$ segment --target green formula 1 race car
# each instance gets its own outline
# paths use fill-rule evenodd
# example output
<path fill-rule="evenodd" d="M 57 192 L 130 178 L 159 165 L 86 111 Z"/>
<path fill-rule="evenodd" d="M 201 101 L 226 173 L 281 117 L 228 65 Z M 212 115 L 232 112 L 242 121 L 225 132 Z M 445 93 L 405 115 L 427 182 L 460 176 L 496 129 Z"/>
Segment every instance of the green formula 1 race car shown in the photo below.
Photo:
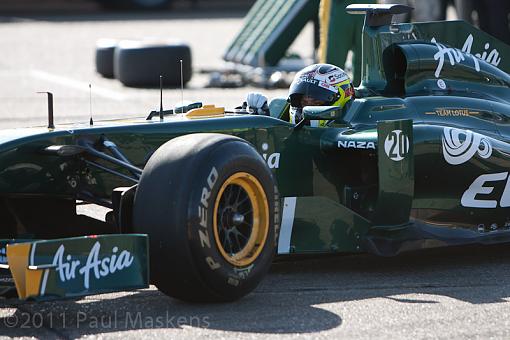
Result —
<path fill-rule="evenodd" d="M 367 252 L 388 257 L 407 250 L 463 244 L 510 242 L 510 75 L 510 47 L 462 21 L 391 25 L 391 16 L 411 10 L 401 5 L 350 5 L 347 11 L 365 15 L 362 83 L 350 108 L 344 111 L 336 107 L 304 107 L 304 123 L 290 124 L 285 100 L 272 100 L 269 116 L 250 115 L 211 106 L 193 105 L 169 112 L 153 113 L 145 120 L 99 122 L 89 126 L 53 126 L 51 111 L 49 127 L 0 130 L 0 266 L 13 280 L 1 280 L 1 292 L 23 298 L 41 299 L 77 296 L 156 285 L 165 294 L 187 301 L 231 301 L 250 293 L 263 278 L 276 255 Z M 104 222 L 76 214 L 76 206 L 84 201 L 113 209 Z M 327 127 L 313 127 L 312 120 L 329 120 Z"/>

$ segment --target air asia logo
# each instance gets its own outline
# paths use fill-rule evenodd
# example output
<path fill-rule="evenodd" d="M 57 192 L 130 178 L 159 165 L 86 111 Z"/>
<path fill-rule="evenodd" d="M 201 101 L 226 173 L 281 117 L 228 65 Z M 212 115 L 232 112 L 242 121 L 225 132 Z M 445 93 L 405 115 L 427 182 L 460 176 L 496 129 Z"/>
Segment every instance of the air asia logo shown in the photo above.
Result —
<path fill-rule="evenodd" d="M 374 149 L 375 151 L 375 144 L 374 142 L 360 141 L 349 141 L 345 140 L 347 141 L 338 141 L 338 148 L 342 148 L 349 149 L 347 148 L 360 149 Z"/>
<path fill-rule="evenodd" d="M 269 146 L 267 143 L 263 143 L 262 146 L 263 153 L 262 156 L 270 169 L 279 169 L 280 153 L 273 153 L 268 155 L 267 152 L 269 148 Z"/>
<path fill-rule="evenodd" d="M 496 208 L 498 204 L 498 201 L 493 199 L 483 199 L 483 195 L 489 195 L 494 191 L 494 187 L 490 185 L 490 182 L 497 182 L 506 181 L 505 187 L 502 195 L 499 201 L 499 205 L 502 207 L 510 207 L 510 183 L 508 180 L 508 172 L 500 172 L 502 173 L 486 174 L 482 175 L 476 178 L 467 190 L 463 194 L 461 200 L 461 205 L 465 207 L 484 208 Z"/>
<path fill-rule="evenodd" d="M 501 63 L 501 59 L 499 56 L 499 51 L 496 49 L 492 49 L 489 53 L 490 45 L 487 41 L 484 46 L 484 51 L 481 53 L 474 53 L 475 57 L 485 61 L 497 67 Z M 468 54 L 471 54 L 472 47 L 474 38 L 471 33 L 467 38 L 463 46 L 462 51 Z"/>
<path fill-rule="evenodd" d="M 83 285 L 85 289 L 89 289 L 91 272 L 96 279 L 100 279 L 116 272 L 130 267 L 134 260 L 134 258 L 129 251 L 125 250 L 118 253 L 118 247 L 113 247 L 111 256 L 106 256 L 99 260 L 100 243 L 96 242 L 92 248 L 88 256 L 85 264 L 81 264 L 80 260 L 72 260 L 70 253 L 66 256 L 64 255 L 65 249 L 64 244 L 60 246 L 55 254 L 53 261 L 53 265 L 56 266 L 55 270 L 59 275 L 60 281 L 63 282 L 69 281 L 75 279 L 79 275 L 83 276 Z"/>
<path fill-rule="evenodd" d="M 384 144 L 385 151 L 387 155 L 391 160 L 395 161 L 399 161 L 403 160 L 409 151 L 409 143 L 410 145 L 409 138 L 400 130 L 392 130 L 388 135 L 385 140 L 385 146 Z"/>
<path fill-rule="evenodd" d="M 489 53 L 490 45 L 488 42 L 484 46 L 485 52 L 472 54 L 471 53 L 474 37 L 470 34 L 467 38 L 461 50 L 457 48 L 446 47 L 445 45 L 436 42 L 436 38 L 432 38 L 431 42 L 436 44 L 438 51 L 434 56 L 434 59 L 438 61 L 438 64 L 435 73 L 436 78 L 439 78 L 445 61 L 445 56 L 447 56 L 449 62 L 452 66 L 466 59 L 465 54 L 472 59 L 473 65 L 478 73 L 480 71 L 480 67 L 478 59 L 485 61 L 497 67 L 500 63 L 501 59 L 499 56 L 499 51 L 496 49 L 492 49 Z"/>
<path fill-rule="evenodd" d="M 485 159 L 490 157 L 492 153 L 492 147 L 489 140 L 482 135 L 471 131 L 453 128 L 444 128 L 442 143 L 443 154 L 445 161 L 452 165 L 459 165 L 469 161 L 477 152 L 480 157 Z"/>

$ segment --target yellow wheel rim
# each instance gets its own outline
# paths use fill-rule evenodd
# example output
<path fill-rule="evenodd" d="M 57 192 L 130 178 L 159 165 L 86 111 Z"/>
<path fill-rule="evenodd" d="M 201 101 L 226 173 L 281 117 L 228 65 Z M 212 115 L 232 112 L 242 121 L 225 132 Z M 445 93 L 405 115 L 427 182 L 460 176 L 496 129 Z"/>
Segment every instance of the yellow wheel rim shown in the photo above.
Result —
<path fill-rule="evenodd" d="M 213 227 L 216 244 L 221 254 L 226 261 L 237 267 L 244 267 L 253 263 L 264 247 L 269 229 L 269 209 L 266 195 L 259 181 L 253 176 L 245 172 L 238 172 L 229 177 L 223 184 L 219 191 L 215 201 L 213 217 Z"/>

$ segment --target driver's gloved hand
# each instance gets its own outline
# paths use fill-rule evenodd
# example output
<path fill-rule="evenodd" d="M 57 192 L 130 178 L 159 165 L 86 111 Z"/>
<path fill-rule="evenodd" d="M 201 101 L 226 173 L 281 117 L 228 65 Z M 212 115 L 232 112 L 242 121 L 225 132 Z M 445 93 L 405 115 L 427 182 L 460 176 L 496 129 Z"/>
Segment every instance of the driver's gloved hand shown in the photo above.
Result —
<path fill-rule="evenodd" d="M 269 112 L 268 101 L 267 97 L 260 93 L 256 92 L 252 92 L 247 95 L 246 102 L 248 109 L 254 113 L 255 114 L 260 115 L 264 115 L 268 116 L 270 114 Z"/>

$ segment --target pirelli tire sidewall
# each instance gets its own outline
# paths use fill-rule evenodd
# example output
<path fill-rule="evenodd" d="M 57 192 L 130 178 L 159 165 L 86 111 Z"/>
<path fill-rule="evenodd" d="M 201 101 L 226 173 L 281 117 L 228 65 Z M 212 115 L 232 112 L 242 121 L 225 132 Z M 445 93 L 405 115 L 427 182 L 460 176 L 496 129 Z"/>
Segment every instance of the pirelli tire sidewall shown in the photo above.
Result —
<path fill-rule="evenodd" d="M 188 228 L 191 252 L 196 266 L 203 279 L 214 292 L 228 300 L 238 298 L 252 291 L 262 279 L 271 265 L 275 252 L 279 217 L 277 212 L 278 196 L 276 185 L 272 174 L 262 157 L 248 142 L 240 139 L 233 138 L 209 149 L 205 159 L 199 161 L 200 165 L 194 179 L 194 183 L 190 194 L 188 210 Z M 215 202 L 220 189 L 227 179 L 238 173 L 247 173 L 257 180 L 263 189 L 267 198 L 267 206 L 269 215 L 267 236 L 259 254 L 248 266 L 236 266 L 226 260 L 219 250 L 214 234 L 214 227 Z M 204 190 L 209 196 L 205 207 L 203 198 Z M 207 222 L 204 227 L 204 213 Z"/>

